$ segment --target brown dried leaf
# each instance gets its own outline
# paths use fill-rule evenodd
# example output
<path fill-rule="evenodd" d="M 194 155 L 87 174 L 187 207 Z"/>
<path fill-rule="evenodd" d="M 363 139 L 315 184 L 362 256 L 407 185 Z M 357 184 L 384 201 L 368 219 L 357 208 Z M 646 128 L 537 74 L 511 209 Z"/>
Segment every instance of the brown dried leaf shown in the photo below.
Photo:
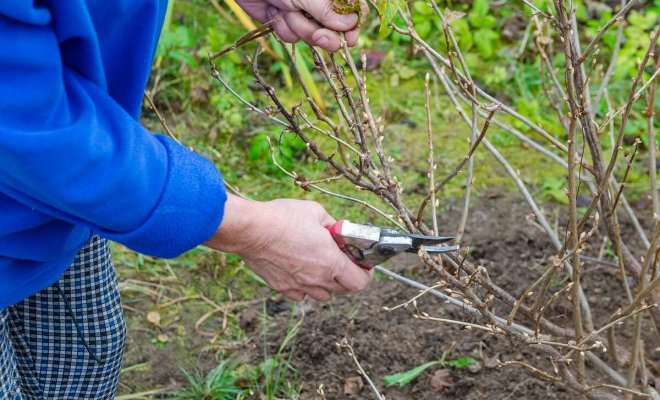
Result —
<path fill-rule="evenodd" d="M 458 11 L 455 11 L 448 8 L 445 8 L 445 22 L 447 25 L 451 25 L 451 23 L 466 16 L 466 13 Z"/>
<path fill-rule="evenodd" d="M 434 373 L 430 381 L 430 384 L 433 389 L 437 391 L 441 391 L 445 388 L 450 388 L 454 386 L 454 381 L 448 369 L 437 369 Z"/>
<path fill-rule="evenodd" d="M 244 377 L 240 377 L 242 378 L 238 378 L 235 382 L 235 385 L 242 389 L 249 388 L 251 384 L 251 381 L 248 379 Z"/>
<path fill-rule="evenodd" d="M 252 323 L 257 314 L 254 310 L 249 310 L 242 312 L 239 316 L 239 324 L 240 328 L 244 330 L 248 328 Z"/>
<path fill-rule="evenodd" d="M 360 69 L 364 67 L 367 71 L 371 71 L 379 68 L 386 54 L 385 52 L 376 50 L 367 49 L 363 51 L 366 61 L 366 65 L 362 65 L 362 59 L 358 60 L 359 61 L 357 65 Z"/>
<path fill-rule="evenodd" d="M 299 186 L 304 190 L 308 192 L 312 191 L 310 187 L 309 188 L 309 183 L 304 175 L 297 175 L 294 182 L 297 186 Z"/>
<path fill-rule="evenodd" d="M 154 311 L 147 313 L 147 321 L 154 325 L 160 327 L 161 317 L 160 313 Z"/>
<path fill-rule="evenodd" d="M 484 366 L 489 369 L 496 368 L 499 364 L 499 359 L 500 353 L 496 353 L 493 357 L 485 357 L 484 362 Z"/>
<path fill-rule="evenodd" d="M 345 379 L 344 386 L 344 395 L 355 395 L 359 394 L 362 389 L 364 385 L 363 381 L 361 376 L 354 376 Z"/>

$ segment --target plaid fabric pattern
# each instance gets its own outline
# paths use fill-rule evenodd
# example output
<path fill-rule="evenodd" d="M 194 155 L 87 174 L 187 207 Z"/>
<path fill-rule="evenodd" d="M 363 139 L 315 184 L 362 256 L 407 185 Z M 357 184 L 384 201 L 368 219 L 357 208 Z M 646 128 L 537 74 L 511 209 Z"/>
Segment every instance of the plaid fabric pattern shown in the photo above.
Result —
<path fill-rule="evenodd" d="M 126 334 L 126 329 L 109 248 L 105 239 L 94 236 L 78 254 L 73 263 L 57 283 L 1 312 L 0 335 L 0 399 L 113 399 L 117 387 Z"/>
<path fill-rule="evenodd" d="M 6 323 L 8 317 L 6 310 L 0 310 L 0 399 L 8 399 L 13 400 L 22 399 L 23 397 L 18 380 L 14 353 L 9 338 L 9 334 Z"/>

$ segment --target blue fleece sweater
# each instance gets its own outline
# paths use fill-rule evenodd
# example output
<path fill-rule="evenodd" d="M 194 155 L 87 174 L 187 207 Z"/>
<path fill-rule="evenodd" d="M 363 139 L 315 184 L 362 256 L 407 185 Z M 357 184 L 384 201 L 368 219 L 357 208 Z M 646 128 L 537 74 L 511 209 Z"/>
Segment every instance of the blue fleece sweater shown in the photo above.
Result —
<path fill-rule="evenodd" d="M 0 2 L 0 310 L 54 283 L 67 268 L 83 244 L 95 233 L 123 244 L 139 252 L 160 257 L 173 257 L 194 247 L 210 237 L 221 223 L 226 197 L 221 175 L 211 162 L 163 136 L 149 133 L 138 121 L 143 94 L 166 8 L 166 0 L 14 0 Z"/>

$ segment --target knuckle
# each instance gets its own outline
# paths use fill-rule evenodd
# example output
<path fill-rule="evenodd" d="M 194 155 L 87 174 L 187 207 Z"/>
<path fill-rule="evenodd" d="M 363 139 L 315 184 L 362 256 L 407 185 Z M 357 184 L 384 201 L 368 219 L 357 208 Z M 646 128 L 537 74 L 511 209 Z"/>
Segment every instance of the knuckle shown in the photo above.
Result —
<path fill-rule="evenodd" d="M 318 291 L 311 294 L 310 295 L 311 297 L 318 301 L 326 301 L 330 299 L 331 297 L 330 293 L 328 292 L 322 291 Z"/>
<path fill-rule="evenodd" d="M 310 210 L 311 212 L 318 213 L 325 213 L 325 209 L 324 208 L 320 203 L 312 201 L 306 201 L 306 205 Z"/>
<path fill-rule="evenodd" d="M 294 301 L 299 302 L 303 300 L 305 295 L 302 293 L 295 291 L 293 291 L 288 293 L 285 295 Z"/>
<path fill-rule="evenodd" d="M 320 17 L 324 19 L 328 19 L 332 17 L 337 14 L 334 11 L 334 3 L 331 1 L 323 1 L 321 6 L 320 13 Z"/>

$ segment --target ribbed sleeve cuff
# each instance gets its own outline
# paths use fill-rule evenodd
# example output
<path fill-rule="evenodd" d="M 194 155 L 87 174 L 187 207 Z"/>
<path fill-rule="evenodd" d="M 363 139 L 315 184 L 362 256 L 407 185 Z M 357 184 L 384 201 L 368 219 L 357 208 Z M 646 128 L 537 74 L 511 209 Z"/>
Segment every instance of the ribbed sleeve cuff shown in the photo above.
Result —
<path fill-rule="evenodd" d="M 114 232 L 99 232 L 102 236 L 115 241 L 143 254 L 166 258 L 173 258 L 195 247 L 209 239 L 217 230 L 222 220 L 227 195 L 221 174 L 210 161 L 163 136 L 156 135 L 166 148 L 168 155 L 168 177 L 159 202 L 147 220 L 133 231 L 120 233 Z"/>

